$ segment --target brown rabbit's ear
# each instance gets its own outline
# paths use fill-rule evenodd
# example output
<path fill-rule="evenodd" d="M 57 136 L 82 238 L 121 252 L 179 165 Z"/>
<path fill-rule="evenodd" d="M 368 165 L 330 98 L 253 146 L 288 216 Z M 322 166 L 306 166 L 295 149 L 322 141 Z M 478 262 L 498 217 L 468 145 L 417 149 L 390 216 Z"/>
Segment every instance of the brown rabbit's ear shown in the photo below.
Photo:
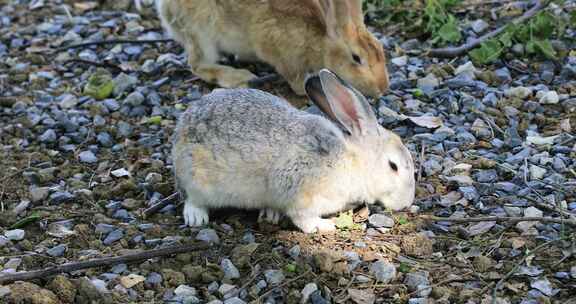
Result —
<path fill-rule="evenodd" d="M 362 0 L 346 0 L 342 2 L 346 2 L 348 6 L 349 15 L 354 22 L 358 25 L 360 24 L 364 24 L 364 18 L 362 6 Z"/>
<path fill-rule="evenodd" d="M 337 29 L 339 24 L 339 20 L 338 14 L 340 13 L 336 8 L 343 6 L 339 4 L 340 0 L 335 1 L 329 0 L 312 0 L 311 2 L 313 3 L 317 17 L 323 24 L 329 37 L 336 37 L 337 33 Z"/>
<path fill-rule="evenodd" d="M 342 79 L 327 69 L 322 69 L 319 73 L 319 78 L 323 94 L 325 98 L 324 102 L 328 104 L 330 111 L 323 111 L 332 118 L 340 123 L 352 136 L 359 137 L 367 135 L 375 135 L 379 134 L 378 121 L 370 105 L 363 95 Z"/>

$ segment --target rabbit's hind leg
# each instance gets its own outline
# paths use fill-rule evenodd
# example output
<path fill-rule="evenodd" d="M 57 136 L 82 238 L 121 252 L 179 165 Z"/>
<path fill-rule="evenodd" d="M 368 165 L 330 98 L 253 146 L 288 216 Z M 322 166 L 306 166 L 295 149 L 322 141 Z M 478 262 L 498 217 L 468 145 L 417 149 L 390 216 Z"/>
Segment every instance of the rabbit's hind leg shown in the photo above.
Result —
<path fill-rule="evenodd" d="M 248 82 L 258 77 L 246 69 L 237 69 L 233 67 L 222 65 L 217 63 L 220 58 L 220 51 L 217 46 L 215 41 L 209 37 L 196 37 L 192 34 L 188 34 L 185 48 L 188 55 L 188 62 L 193 73 L 205 82 L 217 84 L 224 88 L 248 87 Z"/>
<path fill-rule="evenodd" d="M 200 207 L 194 204 L 193 200 L 189 197 L 187 197 L 185 203 L 183 215 L 184 219 L 186 225 L 190 227 L 200 226 L 208 224 L 209 220 L 207 208 Z"/>
<path fill-rule="evenodd" d="M 266 222 L 274 224 L 278 224 L 279 221 L 281 217 L 281 213 L 273 209 L 267 208 L 263 209 L 261 209 L 259 214 L 258 221 L 259 222 Z"/>

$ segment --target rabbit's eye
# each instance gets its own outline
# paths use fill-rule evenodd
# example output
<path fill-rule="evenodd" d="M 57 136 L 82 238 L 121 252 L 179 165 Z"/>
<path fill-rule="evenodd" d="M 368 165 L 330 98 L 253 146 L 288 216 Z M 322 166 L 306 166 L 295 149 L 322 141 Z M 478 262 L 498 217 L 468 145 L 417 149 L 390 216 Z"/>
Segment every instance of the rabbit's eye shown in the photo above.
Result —
<path fill-rule="evenodd" d="M 392 170 L 396 172 L 398 171 L 398 167 L 397 166 L 394 162 L 390 161 L 389 160 L 389 164 Z"/>
<path fill-rule="evenodd" d="M 354 61 L 356 63 L 360 65 L 362 64 L 362 61 L 359 55 L 355 54 L 352 54 L 352 58 Z"/>

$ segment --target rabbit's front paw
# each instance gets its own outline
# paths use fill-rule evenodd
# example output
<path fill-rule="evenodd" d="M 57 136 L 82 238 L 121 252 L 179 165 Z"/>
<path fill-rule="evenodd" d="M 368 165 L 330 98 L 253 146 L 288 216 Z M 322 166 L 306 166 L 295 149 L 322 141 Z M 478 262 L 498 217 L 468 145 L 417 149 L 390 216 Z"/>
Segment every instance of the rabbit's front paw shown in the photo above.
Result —
<path fill-rule="evenodd" d="M 263 222 L 263 221 L 274 224 L 278 224 L 278 223 L 280 219 L 281 215 L 278 211 L 271 209 L 267 208 L 265 209 L 261 209 L 259 214 L 258 221 L 259 222 Z"/>
<path fill-rule="evenodd" d="M 335 224 L 331 219 L 325 219 L 318 217 L 316 218 L 310 218 L 300 219 L 296 220 L 292 219 L 294 224 L 298 227 L 305 233 L 324 232 L 329 232 L 337 230 Z"/>
<path fill-rule="evenodd" d="M 186 225 L 191 227 L 196 226 L 201 226 L 208 223 L 209 219 L 207 210 L 205 208 L 201 208 L 197 207 L 190 202 L 186 202 L 184 208 L 183 216 Z"/>
<path fill-rule="evenodd" d="M 248 70 L 240 69 L 230 69 L 225 72 L 221 74 L 217 81 L 220 86 L 226 88 L 249 87 L 249 81 L 258 77 Z"/>

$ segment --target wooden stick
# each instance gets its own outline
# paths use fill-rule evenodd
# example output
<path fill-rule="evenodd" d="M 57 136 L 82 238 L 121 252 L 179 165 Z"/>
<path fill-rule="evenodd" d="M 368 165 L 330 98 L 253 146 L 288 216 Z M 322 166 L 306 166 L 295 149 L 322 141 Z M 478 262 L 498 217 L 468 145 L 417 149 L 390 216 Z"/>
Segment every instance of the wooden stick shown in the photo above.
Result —
<path fill-rule="evenodd" d="M 105 68 L 109 68 L 113 69 L 117 72 L 123 72 L 124 70 L 120 67 L 111 63 L 104 62 L 100 62 L 92 61 L 78 58 L 74 58 L 64 62 L 63 65 L 72 64 L 84 64 Z"/>
<path fill-rule="evenodd" d="M 491 221 L 498 222 L 507 222 L 511 224 L 520 222 L 539 221 L 537 222 L 552 223 L 565 224 L 576 228 L 576 221 L 569 219 L 556 218 L 546 217 L 488 217 L 456 218 L 451 218 L 439 217 L 427 215 L 423 215 L 419 217 L 425 220 L 440 222 L 439 221 L 460 223 L 483 222 L 487 222 Z"/>
<path fill-rule="evenodd" d="M 163 199 L 154 205 L 148 208 L 144 211 L 143 216 L 145 218 L 147 218 L 160 210 L 170 203 L 179 196 L 179 192 L 176 192 Z"/>
<path fill-rule="evenodd" d="M 142 40 L 120 39 L 113 39 L 109 40 L 105 40 L 86 42 L 82 43 L 74 44 L 58 48 L 53 51 L 56 52 L 60 52 L 65 51 L 70 49 L 83 48 L 96 45 L 119 44 L 144 44 L 161 43 L 165 43 L 175 41 L 172 39 L 150 39 Z"/>
<path fill-rule="evenodd" d="M 271 74 L 269 75 L 268 75 L 256 78 L 253 79 L 248 81 L 248 85 L 252 88 L 256 88 L 260 87 L 265 84 L 271 82 L 276 81 L 281 79 L 280 75 L 276 74 Z"/>
<path fill-rule="evenodd" d="M 162 257 L 170 255 L 208 249 L 210 246 L 207 244 L 195 244 L 191 245 L 175 246 L 164 248 L 144 251 L 142 252 L 114 257 L 99 258 L 81 262 L 72 262 L 61 265 L 33 271 L 24 272 L 0 275 L 0 285 L 18 281 L 24 281 L 47 277 L 62 273 L 66 273 L 89 268 L 114 265 L 122 263 L 131 263 L 157 257 Z"/>
<path fill-rule="evenodd" d="M 464 54 L 480 45 L 482 43 L 498 35 L 507 29 L 507 25 L 504 25 L 482 36 L 460 46 L 456 47 L 450 47 L 444 48 L 432 49 L 427 52 L 427 55 L 432 57 L 449 58 L 456 57 Z M 533 5 L 531 9 L 527 11 L 521 16 L 511 22 L 511 24 L 516 25 L 521 23 L 533 17 L 541 10 L 548 6 L 549 1 L 544 2 L 537 0 L 535 0 Z"/>

